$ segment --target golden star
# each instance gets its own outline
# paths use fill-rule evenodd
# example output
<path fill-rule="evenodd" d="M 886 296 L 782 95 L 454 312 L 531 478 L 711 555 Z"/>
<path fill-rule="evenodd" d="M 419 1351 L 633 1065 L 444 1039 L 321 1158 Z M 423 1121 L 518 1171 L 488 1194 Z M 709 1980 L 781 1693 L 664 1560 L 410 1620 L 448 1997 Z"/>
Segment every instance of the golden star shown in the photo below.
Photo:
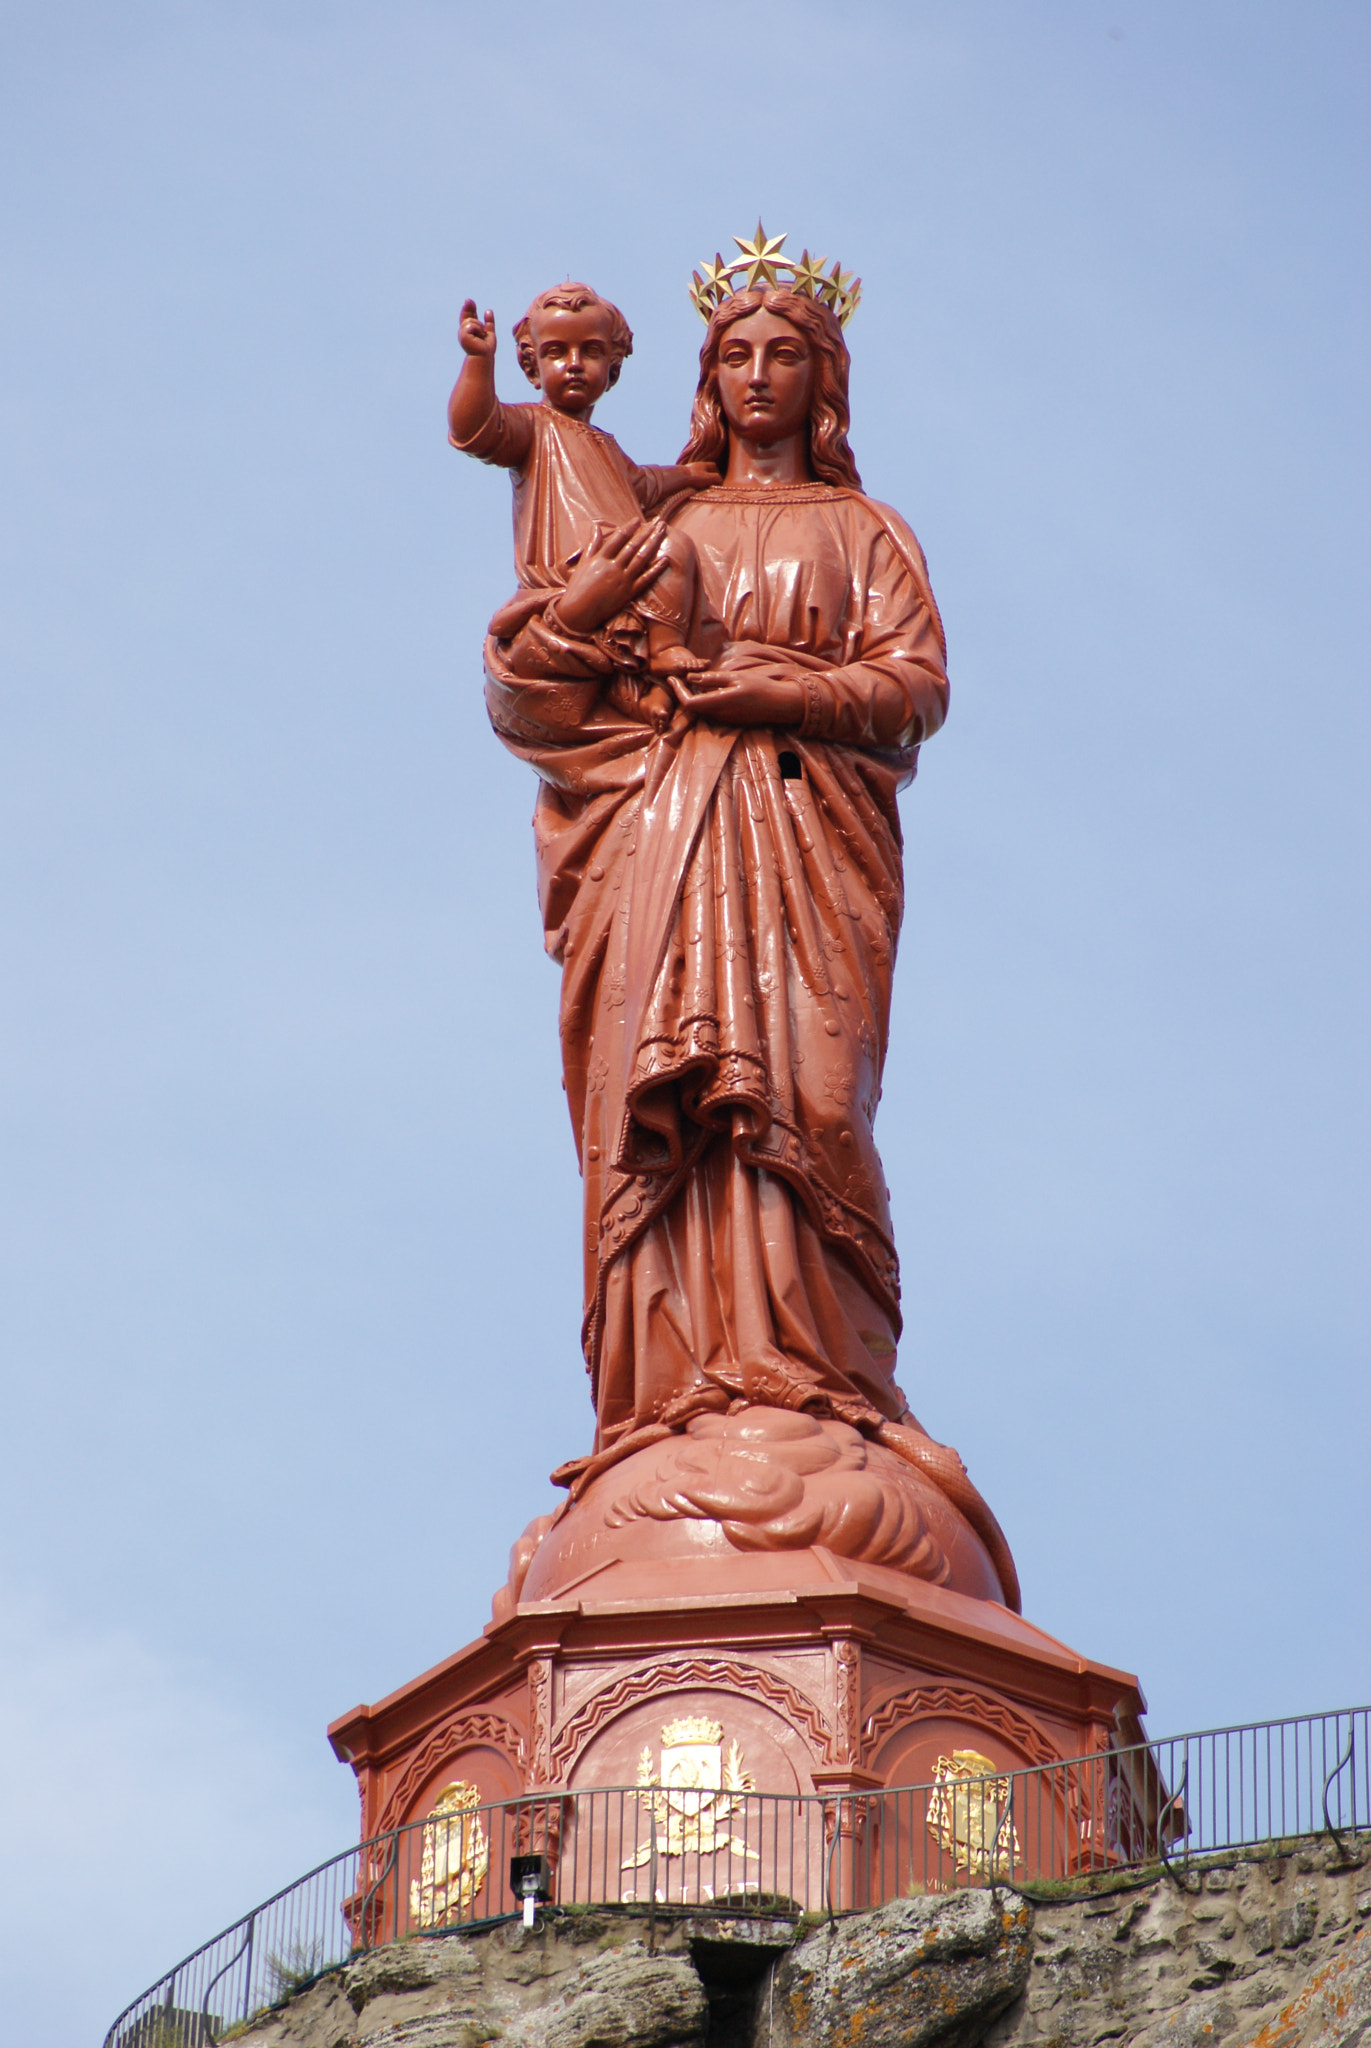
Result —
<path fill-rule="evenodd" d="M 844 288 L 842 309 L 839 314 L 840 324 L 845 326 L 859 305 L 861 298 L 861 278 L 852 278 Z"/>
<path fill-rule="evenodd" d="M 823 281 L 823 293 L 841 324 L 845 325 L 859 302 L 861 280 L 841 270 L 839 262 L 835 262 L 830 273 Z"/>
<path fill-rule="evenodd" d="M 693 272 L 689 290 L 692 301 L 703 318 L 708 321 L 712 311 L 731 291 L 730 266 L 725 264 L 721 254 L 717 252 L 714 261 L 703 263 L 700 270 Z"/>
<path fill-rule="evenodd" d="M 793 268 L 794 273 L 792 289 L 813 297 L 822 297 L 824 258 L 811 259 L 806 248 Z"/>
<path fill-rule="evenodd" d="M 706 262 L 702 265 L 702 284 L 704 289 L 715 301 L 728 294 L 730 288 L 729 275 L 731 266 L 725 263 L 721 253 L 717 252 L 712 263 Z"/>
<path fill-rule="evenodd" d="M 747 287 L 763 284 L 773 285 L 777 283 L 777 264 L 786 260 L 780 255 L 787 234 L 768 238 L 759 218 L 754 242 L 750 243 L 735 235 L 733 239 L 742 253 L 742 260 L 735 260 L 729 270 L 743 275 Z"/>

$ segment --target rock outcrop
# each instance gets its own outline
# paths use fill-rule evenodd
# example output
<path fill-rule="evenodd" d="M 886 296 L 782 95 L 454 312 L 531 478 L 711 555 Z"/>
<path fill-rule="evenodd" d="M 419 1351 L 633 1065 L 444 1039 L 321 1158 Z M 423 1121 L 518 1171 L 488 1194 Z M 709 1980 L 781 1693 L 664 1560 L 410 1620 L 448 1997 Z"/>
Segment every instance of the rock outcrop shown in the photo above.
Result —
<path fill-rule="evenodd" d="M 973 1890 L 897 1901 L 870 1913 L 845 1918 L 803 1939 L 778 1965 L 774 1987 L 769 1986 L 767 2040 L 779 2048 L 943 2048 L 976 2048 L 991 2021 L 1020 1995 L 1030 1978 L 1032 1909 L 1012 1892 Z"/>
<path fill-rule="evenodd" d="M 1177 1884 L 1165 1877 L 1119 1894 L 1038 1905 L 1028 1989 L 988 2031 L 985 2048 L 1089 2048 L 1109 2040 L 1134 2048 L 1313 2048 L 1350 2048 L 1362 2023 L 1347 2015 L 1371 2009 L 1371 1849 L 1350 1845 L 1346 1856 L 1332 1841 L 1295 1844 L 1287 1853 L 1259 1852 L 1210 1860 Z"/>
<path fill-rule="evenodd" d="M 1371 1845 L 1315 1841 L 1213 1860 L 1182 1878 L 1123 1875 L 1112 1889 L 1062 1887 L 1031 1902 L 1008 1888 L 913 1897 L 817 1926 L 780 1919 L 547 1911 L 531 1933 L 517 1923 L 415 1939 L 378 1950 L 331 1974 L 231 2036 L 243 2048 L 618 2048 L 1101 2048 L 1212 2048 L 1371 2048 Z"/>
<path fill-rule="evenodd" d="M 243 2048 L 482 2048 L 497 2042 L 505 2048 L 704 2048 L 710 2027 L 710 2002 L 682 1923 L 649 1930 L 644 1919 L 584 1913 L 547 1915 L 532 1933 L 516 1922 L 471 1933 L 420 1937 L 379 1949 L 328 1976 L 232 2037 Z M 754 1973 L 794 1935 L 787 1923 L 774 1930 L 763 1922 L 748 1924 Z M 691 1929 L 698 1941 L 715 1932 L 709 1925 Z"/>

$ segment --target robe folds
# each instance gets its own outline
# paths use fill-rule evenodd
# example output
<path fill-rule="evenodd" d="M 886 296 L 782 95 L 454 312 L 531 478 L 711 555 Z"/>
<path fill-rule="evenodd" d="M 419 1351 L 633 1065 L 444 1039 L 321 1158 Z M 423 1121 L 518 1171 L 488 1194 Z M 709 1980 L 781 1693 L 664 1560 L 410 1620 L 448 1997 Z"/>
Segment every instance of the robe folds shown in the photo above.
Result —
<path fill-rule="evenodd" d="M 812 484 L 768 488 L 720 487 L 687 498 L 672 520 L 694 545 L 700 572 L 690 645 L 723 666 L 761 662 L 802 682 L 806 708 L 799 728 L 738 729 L 702 719 L 666 737 L 606 705 L 602 649 L 538 616 L 521 628 L 517 643 L 487 639 L 487 704 L 497 734 L 540 775 L 534 830 L 547 950 L 562 966 L 561 1034 L 565 1082 L 585 1186 L 585 1351 L 598 1421 L 594 1454 L 555 1474 L 578 1489 L 593 1472 L 707 1412 L 760 1403 L 834 1416 L 871 1433 L 909 1413 L 893 1376 L 900 1325 L 898 1268 L 873 1128 L 887 1043 L 892 976 L 903 905 L 902 843 L 895 794 L 914 772 L 919 743 L 943 722 L 947 697 L 943 635 L 918 543 L 894 513 L 852 490 Z"/>

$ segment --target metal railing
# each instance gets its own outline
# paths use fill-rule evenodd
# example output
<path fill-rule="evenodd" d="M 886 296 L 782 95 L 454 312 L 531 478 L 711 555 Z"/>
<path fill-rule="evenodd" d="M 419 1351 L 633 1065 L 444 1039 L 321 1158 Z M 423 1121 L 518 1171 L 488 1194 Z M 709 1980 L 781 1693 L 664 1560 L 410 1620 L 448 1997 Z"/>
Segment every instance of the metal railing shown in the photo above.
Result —
<path fill-rule="evenodd" d="M 1371 1708 L 1198 1733 L 1031 1769 L 974 1776 L 983 1759 L 965 1751 L 939 1758 L 935 1779 L 921 1786 L 850 1794 L 786 1795 L 699 1783 L 543 1792 L 481 1807 L 462 1801 L 351 1849 L 316 1868 L 185 1959 L 123 2012 L 105 2036 L 108 2048 L 212 2048 L 229 2030 L 322 1974 L 383 1943 L 497 1921 L 521 1910 L 509 1875 L 511 1858 L 545 1857 L 551 1904 L 719 1914 L 811 1916 L 871 1908 L 894 1898 L 995 1883 L 1020 1888 L 1161 1864 L 1173 1870 L 1208 1855 L 1325 1832 L 1340 1844 L 1371 1829 Z"/>

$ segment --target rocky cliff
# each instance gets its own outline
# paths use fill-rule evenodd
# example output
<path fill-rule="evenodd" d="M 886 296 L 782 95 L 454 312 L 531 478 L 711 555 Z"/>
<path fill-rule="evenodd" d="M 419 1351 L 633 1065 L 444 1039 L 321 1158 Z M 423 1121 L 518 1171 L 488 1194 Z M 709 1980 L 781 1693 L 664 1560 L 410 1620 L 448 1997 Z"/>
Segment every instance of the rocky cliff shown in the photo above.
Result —
<path fill-rule="evenodd" d="M 514 1924 L 420 1938 L 379 1950 L 320 1980 L 230 2037 L 246 2048 L 641 2048 L 1018 2048 L 1135 2048 L 1354 2048 L 1371 2048 L 1371 1846 L 1310 1842 L 1211 1861 L 1180 1881 L 1154 1873 L 1027 1898 L 1007 1888 L 914 1897 L 816 1927 L 779 1919 L 545 1911 L 533 1932 Z"/>

